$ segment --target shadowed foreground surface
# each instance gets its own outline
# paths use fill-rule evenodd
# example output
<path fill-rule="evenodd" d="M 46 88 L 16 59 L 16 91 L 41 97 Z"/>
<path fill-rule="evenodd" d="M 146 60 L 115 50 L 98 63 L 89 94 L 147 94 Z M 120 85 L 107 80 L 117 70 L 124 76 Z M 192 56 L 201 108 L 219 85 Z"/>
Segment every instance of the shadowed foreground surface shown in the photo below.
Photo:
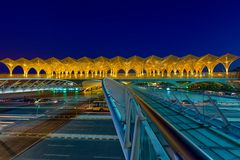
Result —
<path fill-rule="evenodd" d="M 17 132 L 16 131 L 11 133 L 12 136 L 1 138 L 1 145 L 0 147 L 1 159 L 9 159 L 15 156 L 43 138 L 51 132 L 53 132 L 58 129 L 65 124 L 73 117 L 76 115 L 75 111 L 70 110 L 70 111 L 63 113 L 61 113 L 57 116 L 64 116 L 67 118 L 61 119 L 56 119 L 52 118 L 42 122 L 37 125 L 22 132 L 21 131 Z M 31 137 L 26 137 L 27 135 L 31 135 Z"/>
<path fill-rule="evenodd" d="M 0 141 L 0 160 L 11 159 L 123 159 L 122 151 L 109 113 L 83 113 L 83 108 L 89 104 L 76 102 L 71 99 L 69 103 L 62 108 L 61 104 L 56 106 L 44 106 L 40 107 L 41 111 L 38 111 L 39 117 L 32 120 L 26 120 L 16 121 L 14 126 L 2 130 Z M 23 116 L 34 112 L 34 107 L 28 106 L 23 109 L 10 109 L 0 115 L 18 114 Z M 50 112 L 45 112 L 48 108 Z"/>

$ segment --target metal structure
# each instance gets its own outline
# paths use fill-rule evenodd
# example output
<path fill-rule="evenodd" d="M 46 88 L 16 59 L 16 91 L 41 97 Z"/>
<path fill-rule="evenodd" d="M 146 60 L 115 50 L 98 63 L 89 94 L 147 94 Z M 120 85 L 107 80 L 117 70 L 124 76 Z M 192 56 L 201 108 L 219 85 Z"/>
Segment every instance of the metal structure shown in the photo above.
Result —
<path fill-rule="evenodd" d="M 183 101 L 177 97 L 176 94 L 180 94 L 173 91 L 172 91 L 167 94 L 163 94 L 163 93 L 156 91 L 159 89 L 150 88 L 146 88 L 145 92 L 150 96 L 156 100 L 161 102 L 180 113 L 180 114 L 187 115 L 194 118 L 198 121 L 204 124 L 218 128 L 223 131 L 232 135 L 235 135 L 236 137 L 240 137 L 240 127 L 232 124 L 228 121 L 228 119 L 223 113 L 220 106 L 208 95 L 206 100 L 210 103 L 207 105 L 202 104 L 197 106 L 191 98 L 186 94 L 184 94 L 185 100 L 187 100 L 190 104 L 186 106 L 184 106 L 181 102 Z M 137 87 L 133 87 L 136 88 L 137 90 Z"/>
<path fill-rule="evenodd" d="M 237 78 L 146 78 L 148 79 L 140 78 L 136 78 L 132 79 L 115 79 L 118 81 L 127 82 L 131 82 L 131 84 L 143 83 L 148 82 L 161 82 L 168 83 L 177 87 L 187 87 L 193 84 L 203 82 L 216 82 L 224 84 L 228 84 L 230 81 L 234 81 L 239 79 Z"/>
<path fill-rule="evenodd" d="M 155 119 L 154 124 L 158 124 L 158 121 L 163 122 L 158 125 L 159 131 L 155 132 L 159 141 L 163 144 L 164 150 L 166 146 L 171 146 L 176 152 L 180 156 L 180 159 L 216 159 L 222 160 L 229 159 L 240 159 L 240 144 L 238 139 L 234 136 L 229 136 L 232 134 L 227 131 L 227 134 L 221 131 L 214 126 L 210 123 L 204 123 L 208 121 L 221 120 L 222 118 L 223 125 L 217 127 L 228 127 L 228 122 L 225 123 L 224 117 L 217 111 L 211 110 L 217 107 L 204 107 L 207 113 L 214 115 L 207 119 L 207 117 L 205 122 L 198 119 L 194 119 L 194 117 L 198 118 L 201 117 L 200 112 L 196 112 L 196 108 L 189 103 L 188 105 L 184 107 L 175 105 L 178 104 L 175 99 L 171 99 L 175 97 L 173 95 L 169 102 L 168 98 L 164 98 L 169 94 L 169 91 L 163 92 L 163 96 L 159 96 L 156 92 L 160 90 L 157 88 L 153 94 L 153 91 L 143 87 L 131 86 L 132 91 L 142 108 L 149 110 L 156 115 Z M 197 155 L 203 157 L 196 157 Z M 179 158 L 171 158 L 174 159 L 179 159 Z M 176 104 L 172 103 L 176 101 Z M 203 114 L 209 116 L 209 114 Z M 166 145 L 166 141 L 169 143 Z M 167 151 L 170 148 L 166 148 Z M 180 95 L 178 93 L 176 96 Z"/>
<path fill-rule="evenodd" d="M 126 159 L 136 160 L 147 159 L 151 160 L 160 159 L 197 159 L 212 159 L 202 151 L 199 147 L 194 144 L 169 123 L 160 115 L 151 108 L 136 95 L 128 87 L 121 84 L 114 80 L 109 79 L 105 78 L 107 79 L 103 79 L 103 90 L 106 98 L 118 136 Z"/>
<path fill-rule="evenodd" d="M 26 78 L 28 79 L 22 78 L 0 78 L 0 94 L 11 93 L 24 92 L 39 91 L 44 90 L 48 90 L 60 88 L 66 88 L 79 86 L 77 84 L 71 81 L 58 79 L 37 78 Z"/>
<path fill-rule="evenodd" d="M 56 59 L 55 57 L 44 60 L 40 58 L 35 58 L 31 60 L 23 58 L 18 59 L 14 60 L 7 58 L 0 60 L 1 63 L 5 64 L 9 71 L 8 75 L 3 75 L 1 76 L 16 77 L 36 77 L 69 79 L 72 78 L 102 78 L 106 77 L 117 78 L 136 78 L 159 77 L 179 78 L 186 77 L 198 78 L 205 77 L 226 77 L 231 76 L 229 72 L 229 66 L 240 57 L 228 53 L 220 57 L 208 54 L 202 57 L 197 57 L 193 55 L 189 55 L 182 57 L 177 57 L 172 55 L 162 58 L 156 56 L 152 56 L 145 58 L 134 56 L 127 59 L 119 56 L 109 59 L 104 57 L 100 57 L 93 59 L 83 57 L 79 59 L 75 59 L 68 57 L 62 60 Z M 214 73 L 214 68 L 219 64 L 223 64 L 225 71 L 218 73 Z M 23 74 L 19 75 L 14 75 L 14 70 L 18 65 L 23 69 Z M 35 70 L 35 74 L 28 74 L 31 69 Z M 207 73 L 203 72 L 204 68 L 207 68 Z M 1 74 L 1 67 L 0 72 Z"/>
<path fill-rule="evenodd" d="M 153 160 L 162 159 L 166 160 L 169 159 L 163 148 L 157 139 L 153 131 L 149 125 L 145 117 L 142 112 L 140 106 L 136 102 L 131 93 L 121 84 L 113 80 L 109 79 L 103 79 L 103 89 L 112 117 L 123 151 L 126 160 L 133 160 L 146 159 Z"/>

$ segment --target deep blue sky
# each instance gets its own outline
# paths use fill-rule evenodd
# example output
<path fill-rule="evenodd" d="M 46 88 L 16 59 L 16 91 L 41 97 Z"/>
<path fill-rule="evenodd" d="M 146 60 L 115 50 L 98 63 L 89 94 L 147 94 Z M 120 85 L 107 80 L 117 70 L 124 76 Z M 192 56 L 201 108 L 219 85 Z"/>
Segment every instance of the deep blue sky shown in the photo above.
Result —
<path fill-rule="evenodd" d="M 109 1 L 99 0 L 50 0 L 46 1 L 42 0 L 34 0 L 28 1 L 20 0 L 10 0 L 8 1 L 1 1 L 0 6 L 0 58 L 10 57 L 15 59 L 21 57 L 31 58 L 35 57 L 48 58 L 54 56 L 59 58 L 63 58 L 69 56 L 76 58 L 87 56 L 93 58 L 100 56 L 105 56 L 110 58 L 118 55 L 126 57 L 137 55 L 144 57 L 154 54 L 163 57 L 172 54 L 179 56 L 183 56 L 190 53 L 199 56 L 209 53 L 217 55 L 223 55 L 224 53 L 231 52 L 236 55 L 240 55 L 240 0 L 226 0 L 161 0 L 155 1 L 113 0 Z"/>

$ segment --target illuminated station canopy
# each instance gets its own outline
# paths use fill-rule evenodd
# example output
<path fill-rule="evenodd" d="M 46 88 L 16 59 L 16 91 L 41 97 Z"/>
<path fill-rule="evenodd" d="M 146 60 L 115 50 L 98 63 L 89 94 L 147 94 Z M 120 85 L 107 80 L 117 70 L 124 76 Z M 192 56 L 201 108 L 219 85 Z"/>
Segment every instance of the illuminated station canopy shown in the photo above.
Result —
<path fill-rule="evenodd" d="M 138 56 L 133 56 L 127 59 L 123 57 L 118 56 L 111 59 L 102 56 L 94 59 L 91 59 L 87 57 L 83 57 L 79 59 L 74 59 L 70 57 L 67 57 L 61 60 L 53 57 L 48 59 L 44 60 L 40 58 L 35 58 L 30 60 L 23 58 L 18 59 L 14 60 L 7 58 L 0 60 L 0 62 L 6 65 L 9 71 L 8 77 L 20 76 L 25 77 L 36 77 L 59 78 L 96 78 L 111 77 L 120 78 L 137 77 L 141 78 L 146 77 L 179 77 L 177 78 L 186 77 L 211 77 L 218 76 L 223 77 L 229 75 L 229 68 L 232 62 L 236 61 L 240 57 L 229 53 L 228 53 L 219 57 L 209 54 L 199 57 L 190 54 L 183 57 L 179 57 L 172 55 L 162 58 L 153 55 L 146 58 L 142 58 Z M 222 64 L 224 67 L 224 72 L 218 73 L 214 73 L 214 69 L 218 64 Z M 21 75 L 13 74 L 13 70 L 19 66 L 23 69 L 23 74 Z M 34 69 L 37 74 L 30 74 L 29 71 Z M 208 71 L 205 73 L 202 71 L 204 70 Z"/>

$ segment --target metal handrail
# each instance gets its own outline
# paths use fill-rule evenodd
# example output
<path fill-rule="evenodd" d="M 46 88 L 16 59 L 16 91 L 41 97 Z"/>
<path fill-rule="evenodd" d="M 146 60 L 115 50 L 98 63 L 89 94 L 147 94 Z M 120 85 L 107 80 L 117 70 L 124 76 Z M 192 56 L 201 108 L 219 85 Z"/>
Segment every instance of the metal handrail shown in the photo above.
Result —
<path fill-rule="evenodd" d="M 159 130 L 159 132 L 163 133 L 164 137 L 174 150 L 177 153 L 184 159 L 191 159 L 195 160 L 202 159 L 211 159 L 211 157 L 210 157 L 197 146 L 194 144 L 186 137 L 182 134 L 164 118 L 156 111 L 140 98 L 138 95 L 134 94 L 134 96 L 138 102 L 154 123 L 157 127 Z"/>
<path fill-rule="evenodd" d="M 157 139 L 156 136 L 152 130 L 143 114 L 139 105 L 135 100 L 133 96 L 126 87 L 113 80 L 107 79 L 102 80 L 104 94 L 106 98 L 113 120 L 116 131 L 119 137 L 120 143 L 122 147 L 126 160 L 135 160 L 141 158 L 141 153 L 140 148 L 145 146 L 141 146 L 141 138 L 145 137 L 142 134 L 146 133 L 149 139 L 153 149 L 156 157 L 153 159 L 164 159 L 168 160 L 169 158 L 160 143 Z M 125 96 L 124 106 L 112 95 L 115 94 L 109 91 L 113 89 L 113 87 L 118 88 L 121 92 L 126 94 L 120 96 Z M 122 127 L 122 123 L 116 115 L 117 110 L 122 107 L 126 108 L 125 109 L 125 113 L 126 119 L 123 120 L 124 124 Z M 135 129 L 129 129 L 133 124 Z M 112 86 L 108 83 L 114 83 L 115 86 Z M 140 128 L 143 127 L 143 129 Z M 123 116 L 125 115 L 120 115 Z"/>

